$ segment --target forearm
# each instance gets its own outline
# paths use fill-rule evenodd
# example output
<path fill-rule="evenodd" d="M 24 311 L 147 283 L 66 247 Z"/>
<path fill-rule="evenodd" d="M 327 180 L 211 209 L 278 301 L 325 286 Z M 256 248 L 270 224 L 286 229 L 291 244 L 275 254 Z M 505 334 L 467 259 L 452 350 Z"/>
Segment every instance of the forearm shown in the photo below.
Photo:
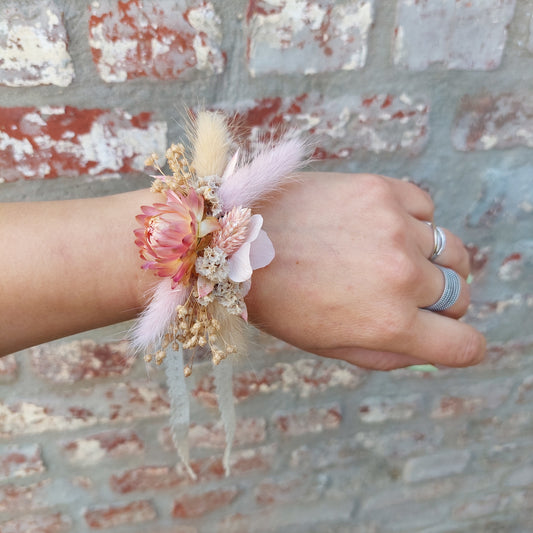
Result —
<path fill-rule="evenodd" d="M 153 202 L 153 194 L 145 190 L 100 198 L 49 202 L 3 204 L 0 208 L 0 239 L 3 249 L 0 259 L 0 325 L 0 354 L 4 355 L 48 340 L 130 319 L 136 316 L 143 304 L 143 296 L 154 277 L 141 271 L 137 248 L 134 244 L 133 230 L 136 226 L 135 215 L 139 213 L 139 205 Z"/>

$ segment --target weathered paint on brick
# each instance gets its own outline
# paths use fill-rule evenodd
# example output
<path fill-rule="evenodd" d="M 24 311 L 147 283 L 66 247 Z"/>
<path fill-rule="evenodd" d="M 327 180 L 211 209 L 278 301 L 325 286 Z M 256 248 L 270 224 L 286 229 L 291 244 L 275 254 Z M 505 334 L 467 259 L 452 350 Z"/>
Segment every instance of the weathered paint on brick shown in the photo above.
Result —
<path fill-rule="evenodd" d="M 425 98 L 409 96 L 405 94 L 395 95 L 387 94 L 353 95 L 334 98 L 327 98 L 315 92 L 292 97 L 274 97 L 242 102 L 236 105 L 219 104 L 215 107 L 234 113 L 240 121 L 249 128 L 248 145 L 253 147 L 262 141 L 279 138 L 282 133 L 311 136 L 316 144 L 314 157 L 318 159 L 341 159 L 348 158 L 359 151 L 366 151 L 374 153 L 391 152 L 402 152 L 410 154 L 418 154 L 423 150 L 428 138 L 428 124 L 429 104 Z"/>
<path fill-rule="evenodd" d="M 143 113 L 133 116 L 121 110 L 91 109 L 81 109 L 69 106 L 59 107 L 0 107 L 0 151 L 3 155 L 0 159 L 0 169 L 1 181 L 14 181 L 20 179 L 34 179 L 76 176 L 86 174 L 94 176 L 120 172 L 143 171 L 145 158 L 152 152 L 164 153 L 166 145 L 166 123 L 151 121 L 151 113 Z"/>
<path fill-rule="evenodd" d="M 373 21 L 373 0 L 353 0 L 340 4 L 331 0 L 293 0 L 289 1 L 249 0 L 246 21 L 247 57 L 249 71 L 254 76 L 272 73 L 284 74 L 291 73 L 311 74 L 339 70 L 354 70 L 362 68 L 365 64 L 367 53 L 367 43 L 370 27 Z"/>
<path fill-rule="evenodd" d="M 32 367 L 37 376 L 53 383 L 72 383 L 83 380 L 127 375 L 133 366 L 134 358 L 128 352 L 128 345 L 126 341 L 104 344 L 100 344 L 88 339 L 63 343 L 43 344 L 30 350 Z"/>
<path fill-rule="evenodd" d="M 152 503 L 147 500 L 141 500 L 125 504 L 103 505 L 92 507 L 84 511 L 83 516 L 88 526 L 92 529 L 98 530 L 127 525 L 151 521 L 155 519 L 157 515 L 156 511 Z"/>
<path fill-rule="evenodd" d="M 379 423 L 391 420 L 407 420 L 413 417 L 415 413 L 421 410 L 422 397 L 415 395 L 408 395 L 395 398 L 377 396 L 364 398 L 359 407 L 359 416 L 362 421 L 368 423 Z"/>
<path fill-rule="evenodd" d="M 241 401 L 258 394 L 270 393 L 279 390 L 286 392 L 293 391 L 303 398 L 315 393 L 320 392 L 336 387 L 342 387 L 352 389 L 358 386 L 365 378 L 365 372 L 352 366 L 340 363 L 318 359 L 299 359 L 294 364 L 280 363 L 256 372 L 245 372 L 235 373 L 233 386 L 234 394 L 237 401 Z M 200 380 L 193 392 L 194 396 L 203 403 L 210 406 L 216 406 L 216 398 L 214 380 L 212 376 L 207 375 Z"/>
<path fill-rule="evenodd" d="M 256 503 L 262 506 L 282 505 L 286 504 L 316 501 L 323 495 L 325 482 L 320 480 L 320 476 L 300 475 L 289 474 L 279 478 L 277 477 L 263 480 L 254 488 L 254 494 Z"/>
<path fill-rule="evenodd" d="M 47 496 L 50 491 L 50 480 L 45 480 L 27 485 L 20 485 L 10 484 L 0 486 L 0 513 L 7 512 L 35 510 L 46 508 L 49 504 Z"/>
<path fill-rule="evenodd" d="M 500 65 L 507 36 L 507 25 L 511 22 L 515 7 L 515 0 L 486 0 L 482 2 L 474 2 L 466 0 L 458 0 L 442 2 L 399 0 L 397 4 L 393 43 L 393 60 L 395 65 L 413 70 L 423 70 L 435 64 L 448 69 L 477 70 L 493 70 Z"/>
<path fill-rule="evenodd" d="M 112 0 L 102 0 L 91 3 L 89 23 L 89 41 L 95 65 L 101 78 L 107 82 L 123 82 L 127 80 L 142 77 L 158 79 L 190 79 L 195 72 L 222 73 L 225 63 L 225 56 L 220 47 L 222 36 L 219 18 L 215 12 L 211 2 L 201 0 L 190 2 L 179 0 L 162 0 L 156 4 L 142 0 L 129 0 L 116 2 Z"/>
<path fill-rule="evenodd" d="M 225 449 L 226 443 L 226 437 L 222 420 L 215 423 L 200 424 L 194 423 L 190 424 L 188 440 L 191 448 Z M 233 445 L 235 447 L 254 444 L 258 444 L 265 441 L 266 435 L 266 421 L 262 418 L 247 418 L 243 419 L 239 418 L 236 422 L 236 430 Z M 166 450 L 175 450 L 170 429 L 168 426 L 162 429 L 159 434 L 159 441 Z"/>
<path fill-rule="evenodd" d="M 63 87 L 67 86 L 72 82 L 74 75 L 73 63 L 67 49 L 68 39 L 66 30 L 63 24 L 63 15 L 54 2 L 47 0 L 29 5 L 13 0 L 5 0 L 2 4 L 2 17 L 0 21 L 0 84 L 12 87 L 27 87 L 50 84 Z"/>
<path fill-rule="evenodd" d="M 68 406 L 62 405 L 55 399 L 48 402 L 43 398 L 38 403 L 33 401 L 22 401 L 15 403 L 0 403 L 0 438 L 8 438 L 19 435 L 42 433 L 48 431 L 59 431 L 72 430 L 96 424 L 97 419 L 93 412 L 86 408 L 75 404 Z"/>
<path fill-rule="evenodd" d="M 0 523 L 0 529 L 1 533 L 67 533 L 71 528 L 73 522 L 70 517 L 59 513 L 49 515 L 27 515 Z"/>
<path fill-rule="evenodd" d="M 17 376 L 17 369 L 18 365 L 14 355 L 11 354 L 0 358 L 0 384 L 5 383 L 11 382 L 15 380 Z"/>
<path fill-rule="evenodd" d="M 318 408 L 313 408 L 305 410 L 299 410 L 288 413 L 275 413 L 272 419 L 275 428 L 282 434 L 290 437 L 304 435 L 308 433 L 319 433 L 325 430 L 337 429 L 340 425 L 342 420 L 340 405 L 336 404 L 328 407 Z"/>
<path fill-rule="evenodd" d="M 36 444 L 23 446 L 12 446 L 0 448 L 0 481 L 29 476 L 42 473 L 46 470 L 42 459 L 40 446 Z"/>
<path fill-rule="evenodd" d="M 130 430 L 112 430 L 95 434 L 67 442 L 62 445 L 63 452 L 66 459 L 71 463 L 83 466 L 88 466 L 96 464 L 103 460 L 110 458 L 114 459 L 141 454 L 144 450 L 144 444 L 137 434 Z"/>
<path fill-rule="evenodd" d="M 469 451 L 459 450 L 445 451 L 431 455 L 409 459 L 404 467 L 403 476 L 407 482 L 419 482 L 425 480 L 460 474 L 464 472 L 470 462 L 471 454 Z"/>
<path fill-rule="evenodd" d="M 486 94 L 465 96 L 462 100 L 455 117 L 454 127 L 452 133 L 452 140 L 454 147 L 461 151 L 484 150 L 522 146 L 533 147 L 533 97 L 530 92 L 518 93 Z"/>
<path fill-rule="evenodd" d="M 191 479 L 184 467 L 180 462 L 176 467 L 164 466 L 144 466 L 128 470 L 120 474 L 113 474 L 110 479 L 110 485 L 113 491 L 120 494 L 127 494 L 133 492 L 153 490 L 161 490 L 186 486 L 192 483 Z M 271 469 L 276 453 L 276 445 L 268 445 L 257 448 L 235 451 L 230 458 L 230 465 L 232 476 L 237 476 L 255 472 L 263 472 Z M 221 456 L 212 456 L 207 458 L 191 460 L 191 467 L 197 475 L 200 482 L 205 482 L 223 479 L 226 476 Z"/>
<path fill-rule="evenodd" d="M 189 519 L 201 517 L 216 510 L 230 505 L 237 497 L 241 491 L 235 487 L 226 487 L 195 494 L 190 494 L 186 493 L 175 499 L 172 511 L 172 517 L 177 518 Z"/>

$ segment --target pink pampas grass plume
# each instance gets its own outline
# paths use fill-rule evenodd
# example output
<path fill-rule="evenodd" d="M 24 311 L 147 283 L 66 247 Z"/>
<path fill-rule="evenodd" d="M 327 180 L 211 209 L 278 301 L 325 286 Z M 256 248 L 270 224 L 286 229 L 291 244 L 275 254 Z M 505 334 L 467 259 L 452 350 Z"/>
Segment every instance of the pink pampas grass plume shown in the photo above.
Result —
<path fill-rule="evenodd" d="M 142 313 L 132 331 L 132 343 L 135 349 L 144 353 L 149 350 L 154 346 L 159 346 L 169 326 L 175 317 L 177 307 L 184 304 L 188 297 L 189 289 L 179 285 L 171 289 L 171 278 L 164 278 L 156 287 L 150 303 Z"/>
<path fill-rule="evenodd" d="M 292 174 L 302 166 L 307 156 L 307 148 L 304 142 L 298 138 L 284 140 L 272 147 L 265 148 L 255 155 L 249 163 L 239 168 L 232 174 L 226 177 L 219 189 L 218 194 L 224 211 L 229 211 L 232 207 L 239 206 L 251 207 L 266 195 L 274 191 L 292 178 Z"/>

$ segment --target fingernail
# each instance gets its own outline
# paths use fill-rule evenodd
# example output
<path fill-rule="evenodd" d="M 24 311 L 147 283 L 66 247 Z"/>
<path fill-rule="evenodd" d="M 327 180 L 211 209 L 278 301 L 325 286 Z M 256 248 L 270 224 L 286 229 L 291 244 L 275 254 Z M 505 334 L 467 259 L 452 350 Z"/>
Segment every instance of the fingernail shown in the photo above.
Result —
<path fill-rule="evenodd" d="M 429 364 L 424 364 L 426 365 L 413 365 L 406 368 L 409 370 L 423 372 L 438 372 L 439 369 L 433 365 Z"/>

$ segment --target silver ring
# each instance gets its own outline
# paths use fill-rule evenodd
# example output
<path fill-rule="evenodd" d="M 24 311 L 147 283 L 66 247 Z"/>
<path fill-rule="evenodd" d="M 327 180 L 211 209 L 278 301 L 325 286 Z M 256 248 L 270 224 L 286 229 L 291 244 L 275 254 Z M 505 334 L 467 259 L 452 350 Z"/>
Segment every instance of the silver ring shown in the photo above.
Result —
<path fill-rule="evenodd" d="M 432 305 L 424 308 L 431 311 L 443 311 L 448 309 L 456 303 L 459 297 L 461 289 L 461 283 L 459 275 L 454 270 L 436 265 L 442 272 L 444 276 L 445 282 L 444 290 L 439 300 Z"/>
<path fill-rule="evenodd" d="M 429 222 L 425 222 L 433 229 L 434 243 L 433 250 L 431 255 L 429 258 L 430 261 L 434 261 L 441 255 L 445 248 L 446 244 L 446 237 L 444 232 L 442 228 L 438 226 L 433 223 L 428 221 Z"/>

